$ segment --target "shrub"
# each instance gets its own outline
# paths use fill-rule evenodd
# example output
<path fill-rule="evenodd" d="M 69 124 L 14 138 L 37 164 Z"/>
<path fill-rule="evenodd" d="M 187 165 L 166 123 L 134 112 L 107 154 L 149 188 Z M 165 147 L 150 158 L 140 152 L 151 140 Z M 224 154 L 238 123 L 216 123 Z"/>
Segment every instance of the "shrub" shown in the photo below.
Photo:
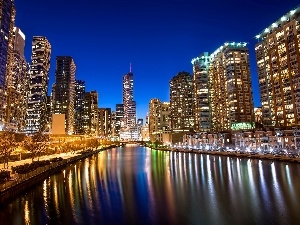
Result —
<path fill-rule="evenodd" d="M 2 183 L 6 181 L 10 178 L 10 171 L 2 170 L 0 170 L 0 183 Z"/>
<path fill-rule="evenodd" d="M 40 167 L 43 167 L 47 165 L 50 165 L 50 161 L 48 160 L 44 160 L 42 161 L 35 161 L 29 164 L 30 163 L 26 163 L 26 164 L 14 167 L 12 167 L 12 171 L 17 173 L 20 174 L 25 174 L 35 170 Z"/>

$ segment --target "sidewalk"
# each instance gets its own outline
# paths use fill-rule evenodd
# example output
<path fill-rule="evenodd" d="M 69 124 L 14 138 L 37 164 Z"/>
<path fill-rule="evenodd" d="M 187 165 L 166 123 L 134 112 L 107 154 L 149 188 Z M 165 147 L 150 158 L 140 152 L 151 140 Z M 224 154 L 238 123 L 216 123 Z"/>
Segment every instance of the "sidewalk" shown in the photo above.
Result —
<path fill-rule="evenodd" d="M 49 160 L 53 158 L 60 157 L 64 159 L 66 159 L 79 155 L 77 152 L 79 152 L 82 150 L 78 150 L 78 151 L 74 153 L 68 152 L 70 153 L 62 153 L 50 155 L 41 156 L 39 159 L 40 161 L 45 160 Z M 12 171 L 11 168 L 12 167 L 13 167 L 26 164 L 27 163 L 31 163 L 33 159 L 29 158 L 28 159 L 10 162 L 8 164 L 8 169 L 4 169 L 3 166 L 3 164 L 0 164 L 0 170 L 5 170 Z M 37 161 L 38 159 L 39 158 L 35 158 L 34 161 Z"/>

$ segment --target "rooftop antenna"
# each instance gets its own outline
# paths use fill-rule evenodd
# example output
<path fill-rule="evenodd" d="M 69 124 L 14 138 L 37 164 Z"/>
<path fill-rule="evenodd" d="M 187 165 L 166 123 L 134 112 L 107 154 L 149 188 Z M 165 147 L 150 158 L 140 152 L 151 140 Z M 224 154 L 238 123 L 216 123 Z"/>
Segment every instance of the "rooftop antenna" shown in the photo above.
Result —
<path fill-rule="evenodd" d="M 132 71 L 132 66 L 130 62 L 130 74 Z"/>

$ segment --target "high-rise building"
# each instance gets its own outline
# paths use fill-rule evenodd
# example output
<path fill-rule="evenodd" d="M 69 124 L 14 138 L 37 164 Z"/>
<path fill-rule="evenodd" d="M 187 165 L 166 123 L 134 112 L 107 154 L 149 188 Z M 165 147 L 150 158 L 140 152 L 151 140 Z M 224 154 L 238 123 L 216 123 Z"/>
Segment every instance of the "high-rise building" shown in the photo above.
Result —
<path fill-rule="evenodd" d="M 69 134 L 73 134 L 74 130 L 74 110 L 75 88 L 75 82 L 76 66 L 72 57 L 70 56 L 57 56 L 56 59 L 55 85 L 55 90 L 53 98 L 54 99 L 53 106 L 53 114 L 65 114 L 65 131 Z"/>
<path fill-rule="evenodd" d="M 7 102 L 6 113 L 6 117 L 5 121 L 7 127 L 14 127 L 14 131 L 15 130 L 21 131 L 25 129 L 26 125 L 27 101 L 27 97 L 29 85 L 29 81 L 28 74 L 29 66 L 26 61 L 24 56 L 25 40 L 25 36 L 22 31 L 18 28 L 14 26 L 13 33 L 13 61 L 11 67 L 12 68 L 11 73 L 7 76 L 6 83 Z"/>
<path fill-rule="evenodd" d="M 103 138 L 110 139 L 111 137 L 111 126 L 112 122 L 111 109 L 109 108 L 98 108 L 98 124 L 99 131 L 98 135 L 102 137 Z"/>
<path fill-rule="evenodd" d="M 151 99 L 149 105 L 149 131 L 150 141 L 154 142 L 155 141 L 166 142 L 170 142 L 170 136 L 171 132 L 170 125 L 171 121 L 170 120 L 170 103 L 166 102 L 162 102 L 158 99 Z"/>
<path fill-rule="evenodd" d="M 136 123 L 136 103 L 137 102 L 133 101 L 133 74 L 130 67 L 130 72 L 124 75 L 123 78 L 123 95 L 124 115 L 124 128 L 131 128 L 135 127 Z"/>
<path fill-rule="evenodd" d="M 180 142 L 183 134 L 190 131 L 192 129 L 194 129 L 195 122 L 194 115 L 194 96 L 193 81 L 193 77 L 187 72 L 180 72 L 170 80 L 170 110 L 172 137 L 172 141 L 176 143 L 176 142 Z"/>
<path fill-rule="evenodd" d="M 209 52 L 203 52 L 199 57 L 192 59 L 193 69 L 194 90 L 195 112 L 195 131 L 210 131 L 211 127 L 210 109 L 209 98 L 209 77 L 208 73 L 209 65 Z"/>
<path fill-rule="evenodd" d="M 255 46 L 260 91 L 260 95 L 262 107 L 262 122 L 264 126 L 269 126 L 282 128 L 295 126 L 300 124 L 300 43 L 300 7 L 292 10 L 273 23 L 256 36 L 259 42 Z"/>
<path fill-rule="evenodd" d="M 85 96 L 84 105 L 84 133 L 89 135 L 98 136 L 98 124 L 99 126 L 98 119 L 98 94 L 96 91 L 92 91 L 90 92 L 86 92 L 84 98 Z"/>
<path fill-rule="evenodd" d="M 32 61 L 29 73 L 30 75 L 30 79 L 28 101 L 27 117 L 26 121 L 27 125 L 27 132 L 31 132 L 30 133 L 39 131 L 42 132 L 47 128 L 47 96 L 50 64 L 51 46 L 49 42 L 46 37 L 40 36 L 34 36 L 32 43 L 32 55 L 31 59 Z"/>
<path fill-rule="evenodd" d="M 6 114 L 6 107 L 7 103 L 6 96 L 6 86 L 7 80 L 12 73 L 13 59 L 13 31 L 15 19 L 15 8 L 13 0 L 0 0 L 0 44 L 0 101 L 0 130 L 5 129 L 6 119 L 7 121 Z"/>
<path fill-rule="evenodd" d="M 252 127 L 254 121 L 253 106 L 253 102 L 251 81 L 250 72 L 249 55 L 247 47 L 246 48 L 247 43 L 227 42 L 210 55 L 209 76 L 210 99 L 212 124 L 212 129 L 215 131 L 222 131 L 231 130 L 231 127 L 236 125 L 236 123 L 246 122 L 251 124 Z"/>
<path fill-rule="evenodd" d="M 85 81 L 80 80 L 76 80 L 75 83 L 75 93 L 74 112 L 74 124 L 75 134 L 84 134 L 84 115 L 85 89 Z"/>

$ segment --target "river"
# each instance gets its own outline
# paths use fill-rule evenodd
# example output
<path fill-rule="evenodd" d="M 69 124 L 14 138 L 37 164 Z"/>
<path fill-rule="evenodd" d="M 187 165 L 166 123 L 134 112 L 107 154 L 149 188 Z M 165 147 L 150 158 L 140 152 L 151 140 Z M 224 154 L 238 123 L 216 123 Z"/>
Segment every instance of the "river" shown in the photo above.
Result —
<path fill-rule="evenodd" d="M 300 165 L 295 163 L 200 154 L 157 151 L 135 145 L 126 145 L 128 146 L 108 150 L 73 164 L 61 172 L 50 177 L 10 202 L 6 205 L 0 207 L 0 225 L 31 225 L 40 224 L 69 225 L 86 224 L 90 225 L 107 224 L 198 224 L 300 224 Z"/>

